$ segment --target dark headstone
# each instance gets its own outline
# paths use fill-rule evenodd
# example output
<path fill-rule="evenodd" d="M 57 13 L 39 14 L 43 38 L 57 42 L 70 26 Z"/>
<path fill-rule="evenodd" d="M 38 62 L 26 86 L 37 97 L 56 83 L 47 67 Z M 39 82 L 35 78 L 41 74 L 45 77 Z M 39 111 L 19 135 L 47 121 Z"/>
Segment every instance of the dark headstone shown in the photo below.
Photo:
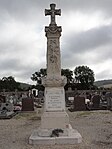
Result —
<path fill-rule="evenodd" d="M 99 109 L 100 107 L 100 102 L 101 96 L 99 95 L 95 95 L 92 97 L 92 101 L 93 105 L 92 108 L 95 109 Z"/>
<path fill-rule="evenodd" d="M 43 91 L 39 91 L 38 93 L 38 97 L 41 98 L 43 98 L 44 94 L 44 92 Z"/>
<path fill-rule="evenodd" d="M 2 95 L 0 95 L 0 103 L 5 103 L 6 101 L 6 97 Z"/>
<path fill-rule="evenodd" d="M 34 100 L 31 98 L 23 98 L 22 101 L 22 111 L 34 111 Z"/>
<path fill-rule="evenodd" d="M 78 96 L 74 98 L 74 111 L 85 111 L 86 109 L 85 101 L 85 97 L 82 97 Z"/>
<path fill-rule="evenodd" d="M 70 97 L 74 97 L 75 96 L 75 92 L 70 89 L 69 90 L 65 92 L 65 96 L 66 106 L 70 106 L 72 104 L 70 100 L 69 101 Z"/>

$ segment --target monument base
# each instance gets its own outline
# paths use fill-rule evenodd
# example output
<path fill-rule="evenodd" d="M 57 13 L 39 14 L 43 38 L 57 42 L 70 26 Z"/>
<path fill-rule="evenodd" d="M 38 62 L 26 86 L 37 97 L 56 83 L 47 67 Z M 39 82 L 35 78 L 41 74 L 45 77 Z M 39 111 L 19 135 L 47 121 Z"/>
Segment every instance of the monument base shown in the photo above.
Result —
<path fill-rule="evenodd" d="M 66 128 L 67 135 L 62 135 L 62 134 L 58 137 L 47 136 L 45 137 L 46 136 L 43 137 L 39 135 L 40 131 L 40 129 L 36 130 L 34 130 L 34 131 L 31 135 L 29 139 L 29 144 L 33 144 L 34 146 L 34 144 L 43 145 L 49 145 L 53 144 L 51 145 L 60 144 L 75 144 L 80 143 L 82 142 L 82 138 L 79 132 L 71 127 L 70 123 L 69 126 L 69 128 Z M 51 129 L 50 129 L 46 131 L 49 131 L 49 135 L 51 133 Z"/>
<path fill-rule="evenodd" d="M 59 128 L 64 129 L 69 127 L 69 117 L 67 113 L 65 112 L 67 111 L 59 111 L 55 112 L 44 112 L 41 118 L 41 124 L 40 128 L 43 129 L 55 129 Z"/>

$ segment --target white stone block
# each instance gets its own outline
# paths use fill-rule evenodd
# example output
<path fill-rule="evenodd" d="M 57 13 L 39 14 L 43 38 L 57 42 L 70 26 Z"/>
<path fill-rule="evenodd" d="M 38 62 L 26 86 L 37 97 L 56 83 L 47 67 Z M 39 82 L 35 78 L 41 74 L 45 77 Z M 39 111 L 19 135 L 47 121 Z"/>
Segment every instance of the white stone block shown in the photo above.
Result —
<path fill-rule="evenodd" d="M 64 88 L 62 87 L 51 87 L 53 88 L 49 87 L 46 87 L 45 90 L 45 105 L 44 110 L 47 111 L 65 111 L 65 95 Z"/>
<path fill-rule="evenodd" d="M 61 144 L 77 144 L 82 142 L 82 138 L 80 134 L 79 135 L 78 131 L 71 128 L 72 129 L 68 129 L 66 130 L 70 132 L 68 134 L 70 135 L 66 136 L 52 137 L 48 136 L 50 137 L 42 137 L 38 136 L 38 130 L 35 130 L 32 134 L 29 139 L 29 144 L 36 144 L 45 145 L 46 143 L 46 145 L 50 144 L 48 145 Z"/>
<path fill-rule="evenodd" d="M 69 127 L 69 118 L 68 114 L 64 111 L 62 112 L 44 112 L 41 118 L 41 126 L 39 126 L 43 129 L 54 129 L 59 128 L 60 129 L 64 129 Z"/>

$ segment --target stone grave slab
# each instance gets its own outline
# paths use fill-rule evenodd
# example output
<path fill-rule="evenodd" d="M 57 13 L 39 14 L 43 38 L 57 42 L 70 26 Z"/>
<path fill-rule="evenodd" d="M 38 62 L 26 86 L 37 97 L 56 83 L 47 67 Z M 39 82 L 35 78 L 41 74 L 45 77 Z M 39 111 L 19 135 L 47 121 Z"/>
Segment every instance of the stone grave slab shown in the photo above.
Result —
<path fill-rule="evenodd" d="M 94 95 L 92 98 L 92 104 L 93 102 L 92 109 L 96 110 L 99 109 L 100 109 L 100 104 L 101 96 L 99 95 Z"/>
<path fill-rule="evenodd" d="M 85 101 L 85 97 L 83 97 L 77 96 L 79 97 L 75 97 L 74 100 L 74 109 L 72 110 L 77 111 L 85 111 L 86 109 Z"/>
<path fill-rule="evenodd" d="M 34 111 L 34 99 L 30 98 L 23 98 L 22 101 L 22 111 Z"/>

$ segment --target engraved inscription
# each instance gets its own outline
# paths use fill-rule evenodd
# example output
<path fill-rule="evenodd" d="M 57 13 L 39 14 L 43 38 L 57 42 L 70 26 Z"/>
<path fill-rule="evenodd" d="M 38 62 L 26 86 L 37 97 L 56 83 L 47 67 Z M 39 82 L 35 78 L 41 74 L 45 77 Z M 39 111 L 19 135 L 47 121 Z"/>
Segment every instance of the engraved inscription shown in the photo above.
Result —
<path fill-rule="evenodd" d="M 50 110 L 64 110 L 64 100 L 63 102 L 64 98 L 64 95 L 62 90 L 51 90 L 53 91 L 48 91 L 46 95 L 47 100 L 46 103 L 47 101 L 46 106 L 49 111 Z"/>

